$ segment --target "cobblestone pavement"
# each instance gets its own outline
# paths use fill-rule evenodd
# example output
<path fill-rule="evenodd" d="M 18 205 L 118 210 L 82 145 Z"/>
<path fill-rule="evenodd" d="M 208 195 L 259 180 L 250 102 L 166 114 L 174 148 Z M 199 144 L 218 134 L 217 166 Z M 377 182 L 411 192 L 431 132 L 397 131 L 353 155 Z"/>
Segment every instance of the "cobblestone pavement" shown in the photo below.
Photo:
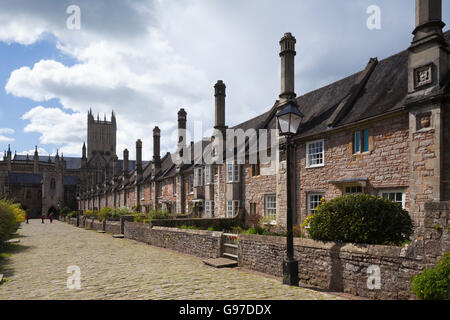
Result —
<path fill-rule="evenodd" d="M 19 231 L 21 243 L 17 251 L 1 263 L 0 273 L 4 273 L 7 281 L 0 285 L 0 299 L 242 299 L 246 300 L 257 299 L 340 299 L 336 296 L 308 289 L 284 286 L 278 280 L 238 269 L 217 269 L 204 265 L 201 259 L 126 239 L 116 239 L 107 234 L 101 234 L 94 231 L 81 229 L 58 221 L 42 223 L 38 220 L 31 220 L 29 225 L 23 224 Z M 67 289 L 67 266 L 76 265 L 81 269 L 81 289 Z"/>

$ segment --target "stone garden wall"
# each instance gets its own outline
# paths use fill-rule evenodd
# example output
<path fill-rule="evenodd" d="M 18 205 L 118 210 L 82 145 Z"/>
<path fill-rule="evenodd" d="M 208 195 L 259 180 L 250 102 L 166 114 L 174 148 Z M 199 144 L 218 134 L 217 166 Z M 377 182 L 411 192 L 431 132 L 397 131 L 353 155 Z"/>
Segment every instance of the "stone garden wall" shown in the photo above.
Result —
<path fill-rule="evenodd" d="M 217 258 L 221 256 L 222 248 L 222 232 L 199 230 L 188 230 L 175 228 L 171 228 L 155 226 L 153 227 L 149 224 L 138 223 L 127 221 L 124 222 L 124 237 L 156 246 L 170 249 L 187 254 L 207 258 Z"/>
<path fill-rule="evenodd" d="M 299 282 L 329 290 L 348 293 L 373 299 L 411 299 L 415 298 L 411 291 L 411 277 L 425 268 L 432 267 L 442 255 L 450 250 L 449 220 L 450 202 L 426 203 L 423 218 L 423 223 L 414 236 L 414 241 L 407 247 L 371 245 L 360 245 L 331 242 L 322 242 L 304 238 L 294 238 L 294 254 L 299 263 Z M 214 258 L 221 257 L 223 250 L 223 232 L 193 230 L 156 226 L 151 223 L 137 223 L 132 221 L 132 217 L 122 217 L 121 222 L 109 221 L 102 223 L 86 217 L 80 217 L 80 227 L 86 227 L 114 233 L 123 233 L 126 238 L 204 258 Z M 286 254 L 286 237 L 240 234 L 238 245 L 238 262 L 241 267 L 280 277 L 282 276 L 282 262 Z M 68 218 L 67 222 L 76 226 L 77 218 Z"/>
<path fill-rule="evenodd" d="M 374 299 L 407 299 L 413 297 L 410 288 L 410 277 L 423 269 L 421 260 L 414 257 L 406 258 L 407 250 L 399 247 L 368 245 L 339 244 L 332 242 L 321 242 L 309 239 L 294 238 L 294 258 L 299 261 L 299 278 L 301 283 L 306 283 L 314 286 L 339 292 L 343 292 Z M 238 251 L 239 266 L 280 277 L 282 277 L 282 262 L 286 254 L 286 239 L 281 237 L 250 235 L 240 235 Z M 369 277 L 379 270 L 380 288 L 376 289 L 368 284 Z"/>

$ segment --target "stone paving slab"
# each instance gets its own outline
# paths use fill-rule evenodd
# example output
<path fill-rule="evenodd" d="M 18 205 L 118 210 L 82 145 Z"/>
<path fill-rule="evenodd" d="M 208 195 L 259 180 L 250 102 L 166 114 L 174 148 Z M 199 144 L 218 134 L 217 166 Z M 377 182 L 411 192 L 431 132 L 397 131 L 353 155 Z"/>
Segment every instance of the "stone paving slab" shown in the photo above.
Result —
<path fill-rule="evenodd" d="M 261 299 L 343 299 L 338 296 L 303 288 L 283 286 L 279 280 L 238 269 L 223 268 L 219 269 L 208 267 L 198 258 L 151 246 L 128 239 L 116 240 L 110 235 L 82 229 L 57 221 L 52 224 L 42 224 L 37 220 L 30 220 L 30 224 L 24 224 L 18 233 L 21 239 L 19 250 L 0 262 L 0 271 L 8 281 L 0 285 L 0 299 L 140 299 L 242 299 L 246 300 Z M 69 266 L 78 266 L 81 273 L 81 289 L 67 289 L 68 277 L 72 275 L 66 272 Z"/>
<path fill-rule="evenodd" d="M 215 258 L 211 259 L 207 259 L 202 261 L 207 265 L 217 268 L 225 268 L 225 267 L 229 268 L 233 267 L 237 267 L 238 265 L 237 261 L 225 258 Z"/>

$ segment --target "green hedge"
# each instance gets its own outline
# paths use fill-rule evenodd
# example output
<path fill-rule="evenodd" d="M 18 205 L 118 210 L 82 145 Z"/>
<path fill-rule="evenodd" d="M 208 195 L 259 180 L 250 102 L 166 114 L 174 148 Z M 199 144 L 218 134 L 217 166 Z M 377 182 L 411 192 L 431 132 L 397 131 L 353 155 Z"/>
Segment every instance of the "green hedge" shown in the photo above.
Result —
<path fill-rule="evenodd" d="M 25 211 L 21 209 L 19 204 L 15 204 L 11 201 L 4 198 L 0 198 L 0 247 L 4 246 L 4 241 L 8 240 L 11 236 L 11 234 L 15 232 L 22 221 L 23 222 L 25 219 L 25 215 L 26 215 Z"/>
<path fill-rule="evenodd" d="M 411 219 L 408 212 L 402 208 L 400 204 L 379 197 L 362 194 L 342 196 L 326 202 L 322 202 L 316 209 L 316 213 L 308 218 L 310 236 L 315 240 L 330 241 L 339 241 L 351 243 L 377 244 L 386 245 L 400 245 L 409 239 L 413 231 L 413 227 Z"/>
<path fill-rule="evenodd" d="M 448 299 L 448 289 L 450 281 L 450 252 L 447 252 L 444 256 L 438 263 L 436 267 L 431 269 L 426 269 L 420 274 L 414 276 L 412 280 L 412 290 L 420 300 L 444 300 Z"/>

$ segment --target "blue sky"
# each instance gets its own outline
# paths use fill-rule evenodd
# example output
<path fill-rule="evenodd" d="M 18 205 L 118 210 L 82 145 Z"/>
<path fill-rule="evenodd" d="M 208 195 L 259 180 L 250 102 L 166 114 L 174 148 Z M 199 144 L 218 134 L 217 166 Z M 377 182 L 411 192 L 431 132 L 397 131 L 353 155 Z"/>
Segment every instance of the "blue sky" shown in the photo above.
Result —
<path fill-rule="evenodd" d="M 23 0 L 2 0 L 0 7 L 0 85 L 0 151 L 6 150 L 8 143 L 19 153 L 30 151 L 38 144 L 41 153 L 55 153 L 57 148 L 67 155 L 80 155 L 86 129 L 86 113 L 89 108 L 102 114 L 115 110 L 118 120 L 118 156 L 127 147 L 134 156 L 134 142 L 140 137 L 144 143 L 144 158 L 151 158 L 151 131 L 156 124 L 162 129 L 162 149 L 169 152 L 176 143 L 176 113 L 181 106 L 188 111 L 188 127 L 192 127 L 194 120 L 201 121 L 205 130 L 213 124 L 213 85 L 220 78 L 227 84 L 227 124 L 231 126 L 267 111 L 278 97 L 280 84 L 279 40 L 285 32 L 291 32 L 297 39 L 296 74 L 296 93 L 300 95 L 362 70 L 371 57 L 385 58 L 407 48 L 411 42 L 414 25 L 414 1 L 364 0 L 322 0 L 312 1 L 290 0 L 279 1 L 271 0 L 188 0 L 172 1 L 164 0 L 146 1 L 103 0 L 89 1 L 40 0 L 31 2 Z M 68 16 L 65 9 L 73 3 L 81 8 L 81 30 L 68 30 L 65 23 Z M 366 8 L 377 4 L 381 10 L 381 30 L 369 30 L 366 25 L 367 17 Z M 444 23 L 450 21 L 449 3 L 443 2 Z"/>

